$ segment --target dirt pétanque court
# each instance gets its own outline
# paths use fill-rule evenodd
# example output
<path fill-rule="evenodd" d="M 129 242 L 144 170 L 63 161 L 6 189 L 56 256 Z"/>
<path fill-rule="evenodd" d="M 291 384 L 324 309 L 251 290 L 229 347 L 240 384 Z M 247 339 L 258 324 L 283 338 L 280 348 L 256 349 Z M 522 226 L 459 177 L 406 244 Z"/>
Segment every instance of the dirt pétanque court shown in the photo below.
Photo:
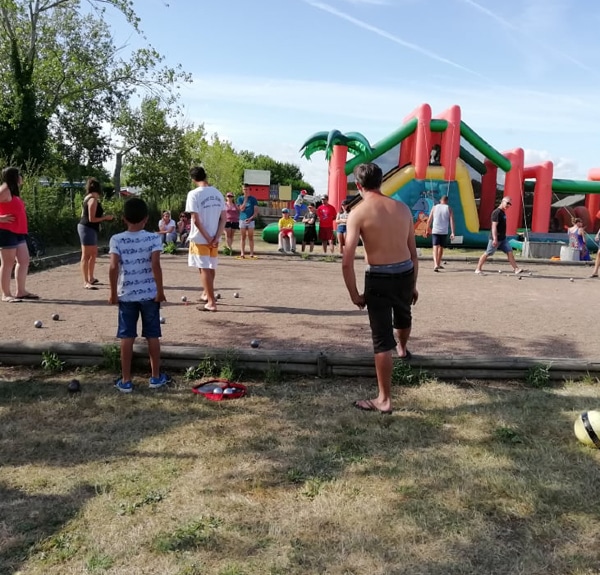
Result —
<path fill-rule="evenodd" d="M 415 355 L 434 356 L 560 357 L 588 359 L 600 358 L 595 299 L 600 289 L 600 280 L 587 278 L 592 270 L 589 266 L 554 264 L 541 260 L 523 262 L 531 274 L 515 277 L 503 254 L 487 263 L 485 277 L 474 275 L 476 257 L 452 256 L 449 251 L 444 270 L 434 274 L 430 257 L 421 257 L 418 285 L 420 298 L 413 310 L 413 331 L 409 347 Z M 221 256 L 216 284 L 220 299 L 218 313 L 202 312 L 196 309 L 200 288 L 198 270 L 188 267 L 186 254 L 163 255 L 161 259 L 168 302 L 164 306 L 163 345 L 197 345 L 219 348 L 248 349 L 251 339 L 259 339 L 264 350 L 315 350 L 327 352 L 368 352 L 372 350 L 367 314 L 351 304 L 342 279 L 340 259 L 325 262 L 320 248 L 309 259 L 288 255 L 278 255 L 274 248 L 260 251 L 256 260 Z M 61 266 L 29 275 L 27 288 L 41 296 L 39 301 L 1 304 L 3 332 L 1 340 L 115 343 L 117 308 L 107 304 L 108 255 L 98 258 L 96 275 L 102 282 L 95 291 L 83 290 L 78 263 Z M 357 259 L 355 267 L 360 288 L 363 281 L 364 261 Z M 43 322 L 43 328 L 34 328 L 34 322 L 39 319 Z M 58 313 L 60 321 L 52 321 L 52 315 Z"/>

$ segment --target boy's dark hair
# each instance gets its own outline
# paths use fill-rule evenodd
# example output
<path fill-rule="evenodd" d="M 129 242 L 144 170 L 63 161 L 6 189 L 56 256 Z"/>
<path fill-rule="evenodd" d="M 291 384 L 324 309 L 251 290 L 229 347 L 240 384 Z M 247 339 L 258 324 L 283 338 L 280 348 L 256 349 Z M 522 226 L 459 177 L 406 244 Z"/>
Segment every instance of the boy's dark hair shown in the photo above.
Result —
<path fill-rule="evenodd" d="M 365 163 L 357 166 L 354 170 L 354 176 L 357 183 L 366 190 L 378 190 L 381 186 L 383 178 L 383 174 L 381 169 L 376 163 Z"/>
<path fill-rule="evenodd" d="M 125 220 L 132 224 L 137 224 L 143 221 L 148 215 L 148 208 L 146 202 L 140 198 L 130 198 L 124 203 L 123 214 Z"/>
<path fill-rule="evenodd" d="M 100 183 L 96 178 L 91 177 L 87 179 L 86 186 L 86 193 L 96 193 L 101 194 L 102 190 Z"/>
<path fill-rule="evenodd" d="M 203 167 L 196 166 L 196 167 L 191 168 L 189 173 L 192 180 L 196 182 L 205 181 L 206 179 L 206 173 Z"/>

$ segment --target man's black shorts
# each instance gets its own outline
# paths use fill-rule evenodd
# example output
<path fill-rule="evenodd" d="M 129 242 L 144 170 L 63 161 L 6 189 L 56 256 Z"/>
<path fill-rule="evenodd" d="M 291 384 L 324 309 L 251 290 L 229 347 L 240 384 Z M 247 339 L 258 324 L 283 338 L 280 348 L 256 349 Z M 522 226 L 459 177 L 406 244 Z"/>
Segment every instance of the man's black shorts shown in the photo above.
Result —
<path fill-rule="evenodd" d="M 406 272 L 398 274 L 390 274 L 367 271 L 365 275 L 365 300 L 368 312 L 372 335 L 374 351 L 376 353 L 382 353 L 395 348 L 397 344 L 394 334 L 394 329 L 405 329 L 410 328 L 412 323 L 411 308 L 414 286 L 414 268 Z"/>

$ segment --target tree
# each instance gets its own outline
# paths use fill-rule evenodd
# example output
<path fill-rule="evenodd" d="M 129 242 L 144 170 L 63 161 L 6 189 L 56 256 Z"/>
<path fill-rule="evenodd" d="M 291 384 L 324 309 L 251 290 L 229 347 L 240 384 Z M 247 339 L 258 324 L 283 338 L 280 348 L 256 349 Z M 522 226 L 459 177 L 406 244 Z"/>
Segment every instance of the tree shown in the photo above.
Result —
<path fill-rule="evenodd" d="M 345 172 L 345 166 L 348 150 L 354 155 L 372 152 L 372 148 L 365 136 L 357 132 L 343 134 L 338 130 L 332 130 L 328 132 L 319 132 L 310 137 L 301 148 L 302 156 L 308 159 L 318 151 L 325 151 L 326 158 L 329 163 L 328 192 L 330 202 L 335 206 L 339 206 L 342 200 L 346 198 L 347 188 L 347 178 Z"/>
<path fill-rule="evenodd" d="M 73 147 L 70 160 L 93 164 L 100 163 L 107 152 L 107 141 L 101 137 L 102 124 L 113 121 L 122 106 L 138 88 L 162 93 L 166 99 L 172 96 L 170 89 L 178 79 L 188 79 L 181 69 L 159 68 L 162 58 L 151 46 L 133 51 L 126 58 L 122 55 L 124 48 L 115 46 L 104 16 L 107 7 L 121 13 L 136 32 L 141 33 L 132 0 L 88 0 L 92 9 L 87 14 L 80 13 L 80 0 L 0 0 L 0 79 L 5 88 L 0 94 L 0 153 L 22 165 L 27 159 L 42 164 L 47 158 L 50 138 Z"/>
<path fill-rule="evenodd" d="M 143 187 L 147 193 L 155 199 L 181 194 L 189 190 L 190 184 L 188 175 L 191 158 L 185 138 L 186 128 L 169 122 L 172 112 L 162 106 L 157 98 L 144 98 L 138 110 L 124 110 L 114 126 L 122 139 L 122 149 L 128 152 L 127 173 L 128 181 L 131 185 Z M 120 180 L 120 175 L 115 174 L 115 183 Z"/>

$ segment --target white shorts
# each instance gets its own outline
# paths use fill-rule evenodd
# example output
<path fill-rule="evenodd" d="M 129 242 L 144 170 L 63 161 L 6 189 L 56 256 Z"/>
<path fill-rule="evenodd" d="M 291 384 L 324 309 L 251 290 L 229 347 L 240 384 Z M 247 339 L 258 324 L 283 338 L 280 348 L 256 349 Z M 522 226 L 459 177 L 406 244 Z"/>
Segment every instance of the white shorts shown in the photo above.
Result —
<path fill-rule="evenodd" d="M 240 219 L 239 224 L 240 229 L 255 229 L 255 222 L 256 221 L 252 220 L 249 222 L 246 220 L 241 220 Z"/>
<path fill-rule="evenodd" d="M 205 244 L 197 244 L 190 241 L 188 259 L 188 267 L 195 267 L 201 269 L 217 269 L 218 265 L 218 247 L 211 247 Z"/>

